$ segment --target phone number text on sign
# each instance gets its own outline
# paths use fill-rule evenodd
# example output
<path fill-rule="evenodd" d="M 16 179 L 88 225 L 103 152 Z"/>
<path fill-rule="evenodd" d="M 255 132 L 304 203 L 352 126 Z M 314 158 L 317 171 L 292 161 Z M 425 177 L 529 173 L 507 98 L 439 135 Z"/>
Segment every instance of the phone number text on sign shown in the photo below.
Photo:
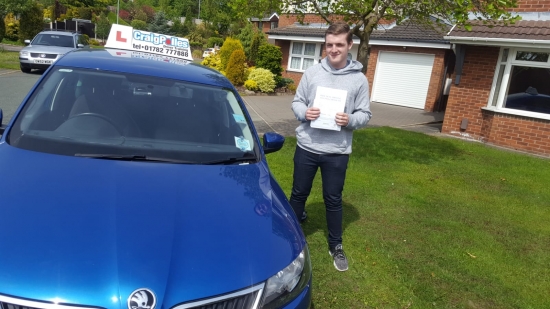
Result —
<path fill-rule="evenodd" d="M 189 55 L 188 51 L 186 50 L 179 50 L 166 48 L 162 47 L 152 46 L 144 44 L 133 44 L 133 49 L 136 50 L 142 50 L 150 52 L 160 53 L 164 54 L 169 55 L 184 57 L 188 57 Z"/>

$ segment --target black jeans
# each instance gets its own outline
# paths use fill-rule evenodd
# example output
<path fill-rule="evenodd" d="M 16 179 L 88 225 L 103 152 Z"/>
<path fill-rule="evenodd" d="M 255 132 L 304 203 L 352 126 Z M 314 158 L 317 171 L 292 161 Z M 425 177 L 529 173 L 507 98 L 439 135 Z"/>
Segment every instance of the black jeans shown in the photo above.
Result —
<path fill-rule="evenodd" d="M 305 209 L 305 203 L 311 191 L 313 181 L 318 169 L 321 169 L 323 193 L 323 197 L 325 204 L 327 225 L 329 233 L 328 239 L 331 250 L 337 245 L 342 243 L 342 193 L 344 185 L 349 155 L 345 154 L 327 154 L 321 155 L 309 152 L 297 146 L 294 157 L 294 163 L 293 186 L 290 199 L 290 203 L 297 217 L 301 218 L 302 214 Z"/>

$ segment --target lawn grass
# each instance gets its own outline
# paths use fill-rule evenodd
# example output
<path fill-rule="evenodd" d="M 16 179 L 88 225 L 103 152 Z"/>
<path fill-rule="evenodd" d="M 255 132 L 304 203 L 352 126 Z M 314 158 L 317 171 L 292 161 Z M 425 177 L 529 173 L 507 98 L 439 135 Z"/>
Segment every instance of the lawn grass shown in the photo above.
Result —
<path fill-rule="evenodd" d="M 20 69 L 19 64 L 19 52 L 10 51 L 4 50 L 0 47 L 0 68 L 7 69 L 11 69 L 18 70 Z"/>
<path fill-rule="evenodd" d="M 342 274 L 335 270 L 328 253 L 326 224 L 320 177 L 316 178 L 312 192 L 307 204 L 308 218 L 302 227 L 309 243 L 313 266 L 313 303 L 315 308 L 550 308 L 550 199 L 550 160 L 496 149 L 485 145 L 451 138 L 442 138 L 385 127 L 356 131 L 344 191 L 344 247 L 350 262 L 350 269 Z M 296 143 L 295 138 L 288 138 L 282 150 L 268 155 L 270 168 L 288 196 L 292 185 L 292 158 Z"/>

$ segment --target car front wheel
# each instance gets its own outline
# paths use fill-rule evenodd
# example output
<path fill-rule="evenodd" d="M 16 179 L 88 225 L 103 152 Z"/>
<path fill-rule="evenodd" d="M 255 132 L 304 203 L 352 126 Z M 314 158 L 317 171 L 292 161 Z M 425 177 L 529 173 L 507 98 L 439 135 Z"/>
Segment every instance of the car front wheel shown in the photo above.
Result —
<path fill-rule="evenodd" d="M 26 73 L 30 73 L 31 72 L 31 68 L 27 68 L 20 64 L 20 68 L 22 72 Z"/>

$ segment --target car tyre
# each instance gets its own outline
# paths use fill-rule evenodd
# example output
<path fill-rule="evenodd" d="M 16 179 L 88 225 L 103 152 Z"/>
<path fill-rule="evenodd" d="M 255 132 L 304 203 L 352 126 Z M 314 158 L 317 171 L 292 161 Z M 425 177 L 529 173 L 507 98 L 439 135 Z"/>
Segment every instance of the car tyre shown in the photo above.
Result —
<path fill-rule="evenodd" d="M 26 73 L 30 73 L 31 72 L 31 68 L 27 68 L 23 66 L 20 64 L 20 68 L 22 72 Z"/>

